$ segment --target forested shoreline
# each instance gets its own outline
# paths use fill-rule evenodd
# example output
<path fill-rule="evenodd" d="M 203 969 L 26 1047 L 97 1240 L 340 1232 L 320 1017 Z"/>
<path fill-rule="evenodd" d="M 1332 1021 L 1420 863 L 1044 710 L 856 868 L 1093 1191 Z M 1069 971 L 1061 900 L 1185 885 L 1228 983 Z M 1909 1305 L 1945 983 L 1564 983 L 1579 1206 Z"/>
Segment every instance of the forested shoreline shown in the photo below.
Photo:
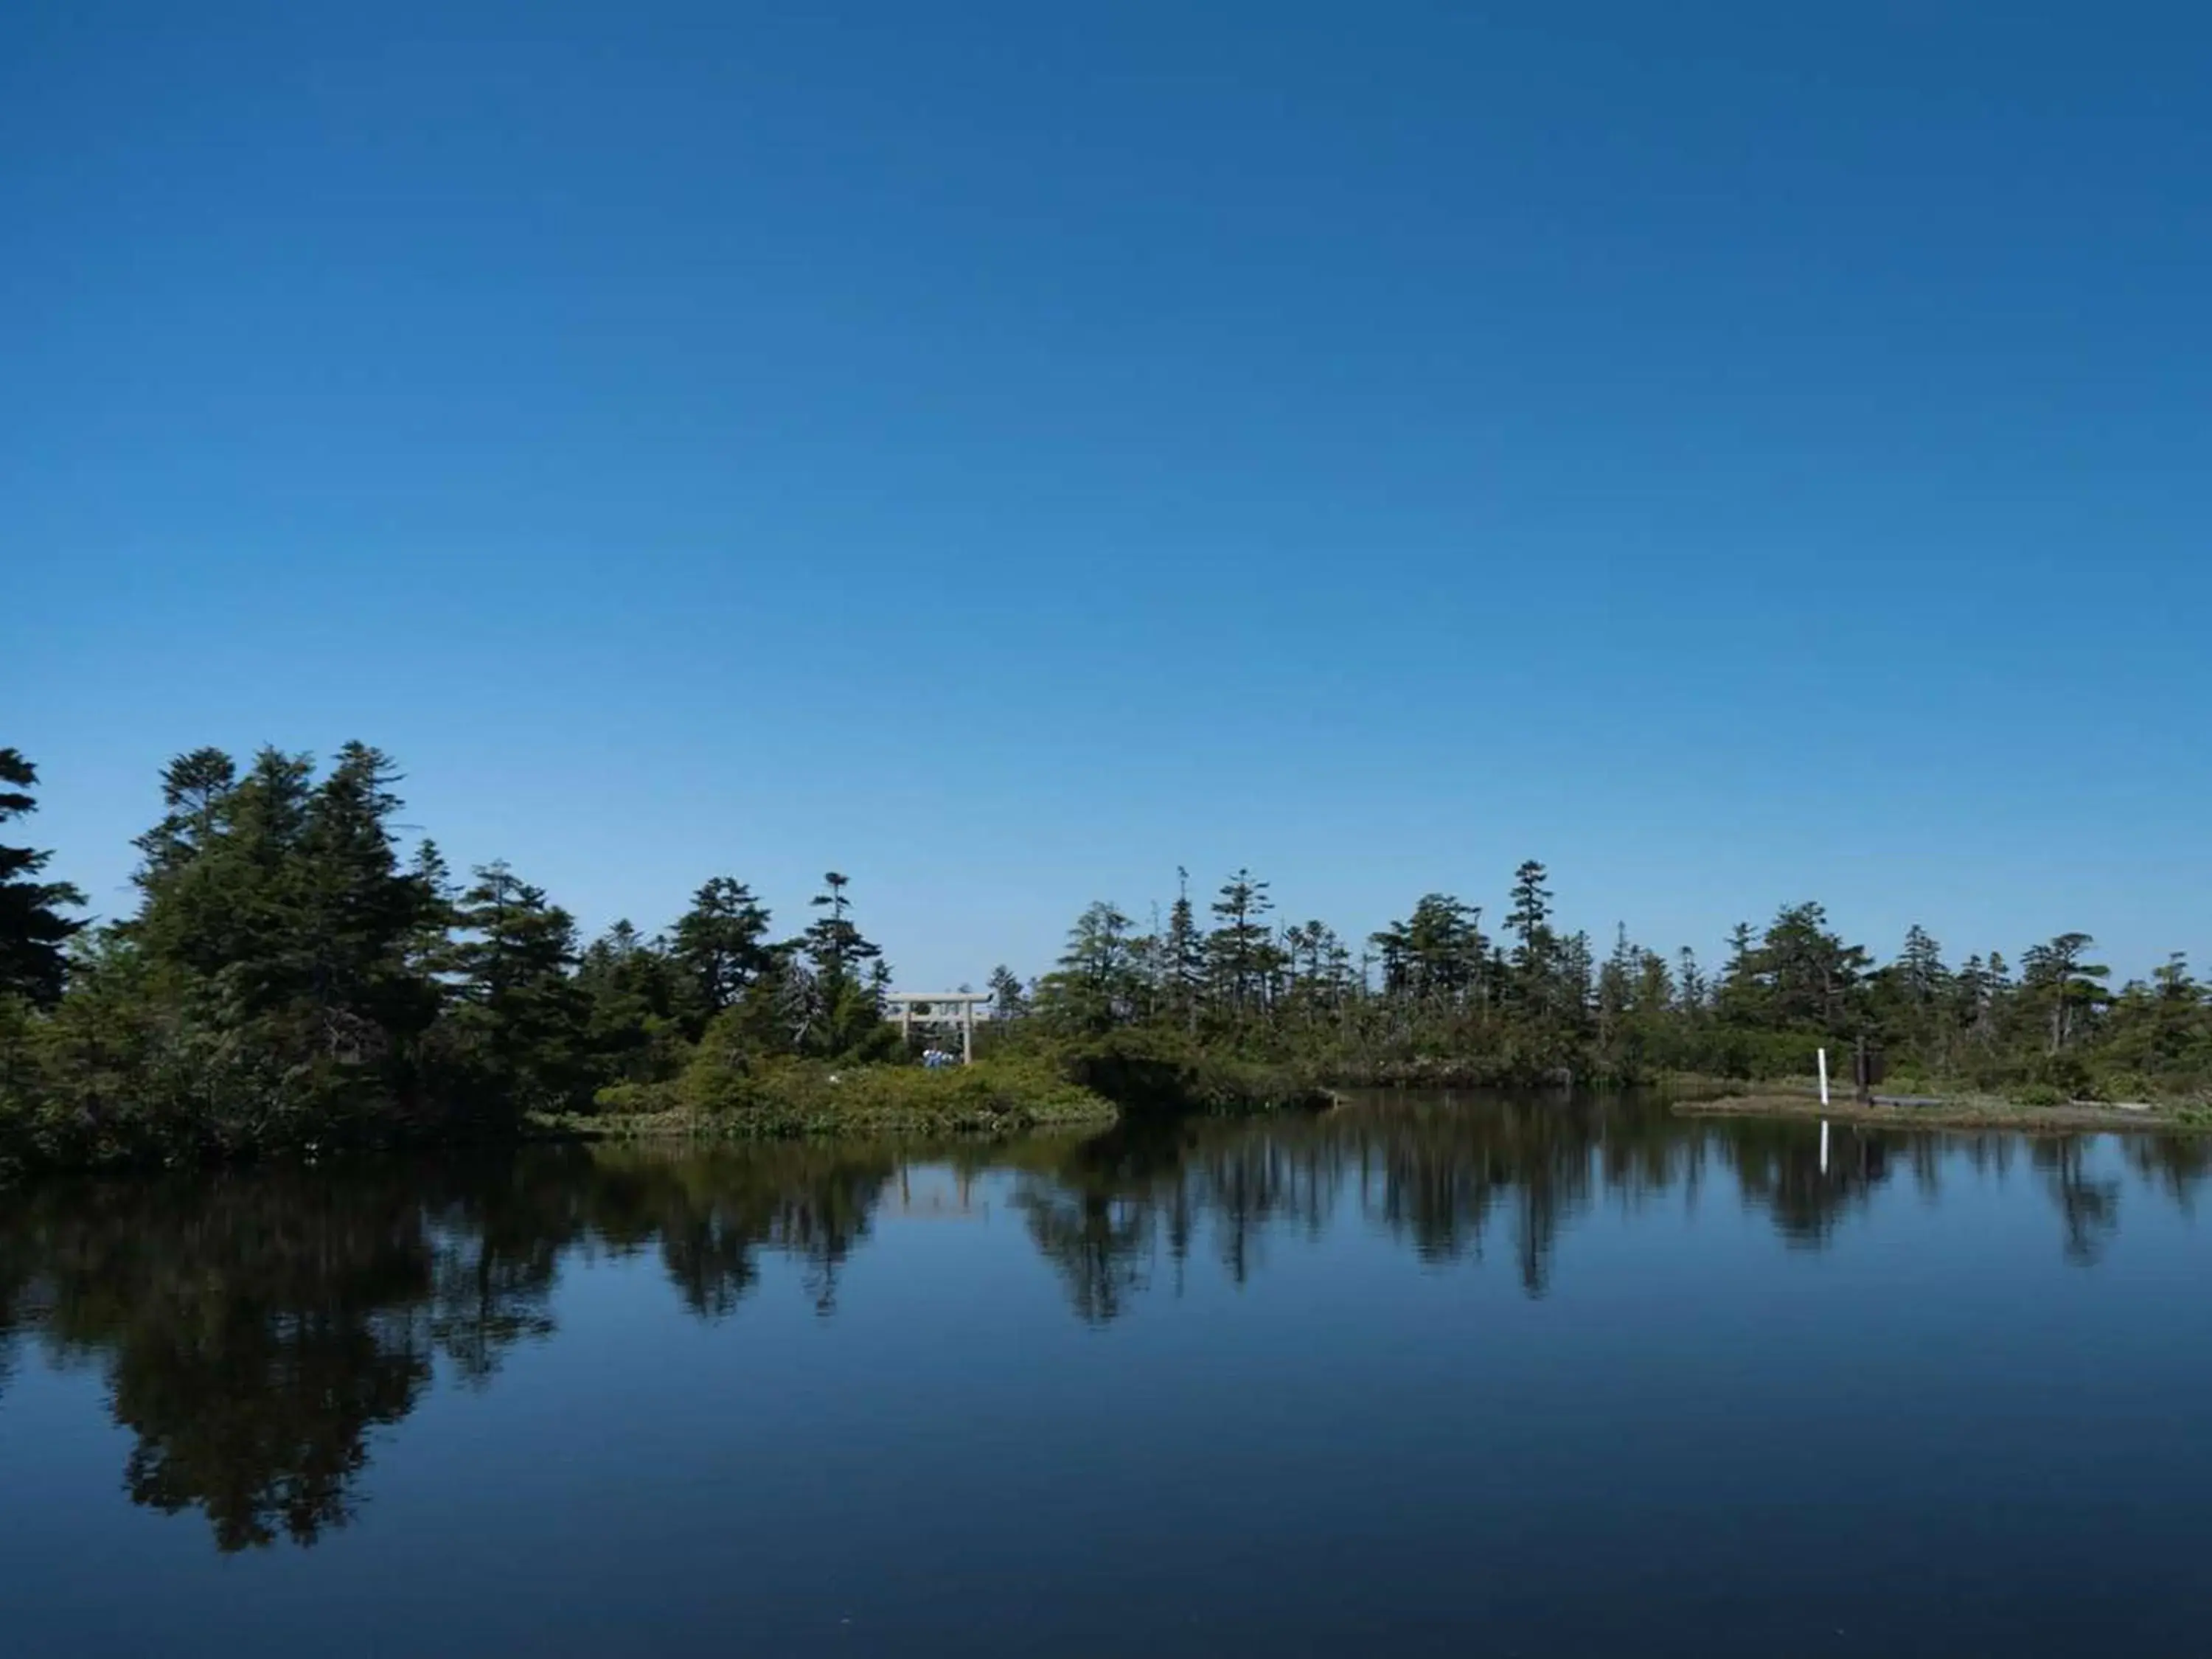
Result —
<path fill-rule="evenodd" d="M 786 1134 L 866 1124 L 988 1130 L 1098 1121 L 1102 1095 L 1128 1109 L 1234 1109 L 1296 1102 L 1327 1084 L 1638 1085 L 1681 1073 L 1751 1079 L 1802 1074 L 1814 1046 L 1873 1042 L 1901 1082 L 2038 1100 L 2197 1097 L 2212 1082 L 2212 1004 L 2179 954 L 2147 980 L 2116 985 L 2084 933 L 1953 963 L 1917 927 L 1887 962 L 1838 936 L 1818 903 L 1785 905 L 1763 930 L 1740 925 L 1718 963 L 1561 929 L 1544 866 L 1521 866 L 1493 934 L 1481 907 L 1437 892 L 1357 944 L 1319 921 L 1285 923 L 1267 882 L 1240 869 L 1200 904 L 1180 872 L 1176 897 L 1149 930 L 1109 902 L 1085 908 L 1055 964 L 1036 978 L 996 969 L 982 1064 L 967 1072 L 926 1073 L 882 1006 L 890 975 L 842 874 L 828 873 L 801 929 L 779 937 L 769 908 L 734 876 L 705 880 L 683 916 L 650 935 L 623 921 L 590 942 L 549 894 L 499 861 L 457 877 L 431 840 L 402 851 L 392 760 L 355 742 L 319 770 L 308 757 L 267 748 L 244 764 L 213 748 L 179 757 L 161 775 L 161 817 L 139 838 L 134 911 L 96 926 L 79 920 L 83 895 L 45 878 L 49 852 L 0 845 L 0 1159 L 11 1166 L 164 1161 L 424 1139 L 509 1137 L 533 1121 L 664 1117 L 730 1133 Z M 34 810 L 35 766 L 0 749 L 0 823 Z"/>

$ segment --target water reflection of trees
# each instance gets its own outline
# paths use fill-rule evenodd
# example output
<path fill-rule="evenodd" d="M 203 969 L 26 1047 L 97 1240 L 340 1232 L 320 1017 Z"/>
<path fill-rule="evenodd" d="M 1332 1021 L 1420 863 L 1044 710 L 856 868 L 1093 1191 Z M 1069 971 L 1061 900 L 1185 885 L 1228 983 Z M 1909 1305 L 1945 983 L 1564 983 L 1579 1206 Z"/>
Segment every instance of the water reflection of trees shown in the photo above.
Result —
<path fill-rule="evenodd" d="M 1801 1121 L 1680 1118 L 1660 1103 L 1382 1096 L 1318 1117 L 1126 1129 L 1081 1146 L 1055 1171 L 1023 1177 L 1018 1195 L 1034 1240 L 1062 1275 L 1078 1315 L 1092 1321 L 1116 1317 L 1163 1259 L 1179 1287 L 1193 1249 L 1207 1249 L 1238 1282 L 1264 1260 L 1270 1239 L 1350 1218 L 1401 1241 L 1427 1264 L 1504 1255 L 1528 1296 L 1547 1291 L 1561 1234 L 1601 1204 L 1631 1212 L 1661 1200 L 1696 1206 L 1716 1167 L 1726 1172 L 1742 1206 L 1765 1217 L 1790 1247 L 1820 1250 L 1900 1177 L 1934 1201 L 1949 1156 L 2000 1179 L 2021 1158 L 2040 1174 L 2055 1206 L 2068 1259 L 2092 1263 L 2118 1227 L 2121 1181 L 2089 1172 L 2087 1137 L 1912 1133 L 1833 1125 L 1824 1158 L 1819 1126 Z M 2142 1136 L 2120 1141 L 2123 1158 L 2145 1182 L 2186 1207 L 2212 1170 L 2212 1141 Z"/>
<path fill-rule="evenodd" d="M 1346 1213 L 1406 1243 L 1425 1263 L 1483 1258 L 1501 1243 L 1528 1294 L 1545 1293 L 1560 1231 L 1603 1195 L 1632 1207 L 1674 1191 L 1694 1201 L 1704 1172 L 1706 1141 L 1663 1110 L 1562 1099 L 1476 1103 L 1445 1098 L 1382 1097 L 1318 1117 L 1284 1119 L 1261 1126 L 1212 1122 L 1124 1131 L 1085 1146 L 1049 1178 L 1030 1177 L 1022 1191 L 1035 1238 L 1067 1279 L 1078 1312 L 1088 1319 L 1114 1316 L 1162 1240 L 1179 1284 L 1190 1250 L 1203 1244 L 1239 1283 L 1263 1261 L 1270 1237 L 1285 1231 L 1315 1236 Z M 1787 1136 L 1765 1155 L 1769 1170 L 1781 1164 Z"/>
<path fill-rule="evenodd" d="M 133 1500 L 166 1512 L 199 1511 L 224 1551 L 314 1540 L 356 1514 L 372 1431 L 404 1419 L 439 1375 L 482 1388 L 519 1347 L 555 1332 L 555 1293 L 564 1263 L 595 1255 L 654 1256 L 684 1309 L 702 1320 L 728 1316 L 759 1288 L 764 1254 L 796 1262 L 804 1289 L 823 1315 L 904 1163 L 941 1160 L 1004 1178 L 1025 1231 L 1083 1320 L 1108 1323 L 1148 1295 L 1179 1293 L 1194 1264 L 1211 1261 L 1235 1283 L 1264 1269 L 1271 1249 L 1337 1228 L 1363 1228 L 1396 1242 L 1424 1265 L 1496 1264 L 1534 1297 L 1550 1288 L 1562 1236 L 1597 1209 L 1699 1203 L 1716 1169 L 1792 1248 L 1823 1249 L 1887 1186 L 1908 1178 L 1929 1199 L 1962 1167 L 2001 1180 L 2017 1165 L 2051 1195 L 2068 1259 L 2091 1263 L 2117 1230 L 2124 1188 L 2113 1164 L 2185 1208 L 2212 1175 L 2212 1141 L 2137 1137 L 2093 1158 L 2091 1139 L 1833 1132 L 1824 1168 L 1816 1125 L 1729 1120 L 1686 1121 L 1658 1106 L 1397 1097 L 1305 1119 L 1134 1127 L 1094 1140 L 924 1151 L 845 1146 L 736 1147 L 721 1151 L 551 1147 L 482 1161 L 269 1170 L 142 1182 L 52 1182 L 15 1192 L 0 1210 L 0 1389 L 18 1347 L 36 1342 L 57 1362 L 98 1369 L 117 1421 L 133 1434 L 124 1478 Z"/>
<path fill-rule="evenodd" d="M 226 1553 L 289 1539 L 304 1546 L 353 1518 L 370 1431 L 408 1415 L 442 1363 L 458 1381 L 481 1387 L 517 1345 L 553 1332 L 552 1295 L 562 1261 L 573 1252 L 655 1249 L 685 1306 L 704 1318 L 726 1314 L 760 1278 L 755 1255 L 765 1248 L 797 1256 L 818 1307 L 832 1306 L 839 1268 L 867 1230 L 871 1207 L 893 1164 L 888 1154 L 773 1148 L 747 1155 L 684 1157 L 564 1148 L 471 1164 L 363 1164 L 338 1170 L 266 1170 L 150 1182 L 46 1182 L 15 1194 L 0 1218 L 0 1364 L 21 1340 L 37 1340 L 55 1363 L 96 1367 L 106 1381 L 114 1419 L 135 1435 L 125 1479 L 133 1501 L 170 1513 L 199 1510 Z"/>
<path fill-rule="evenodd" d="M 2212 1171 L 2212 1136 L 2132 1135 L 2120 1141 L 2124 1162 L 2146 1185 L 2159 1190 L 2185 1214 L 2195 1214 L 2195 1198 Z"/>
<path fill-rule="evenodd" d="M 30 1301 L 22 1316 L 58 1362 L 98 1364 L 106 1375 L 114 1418 L 136 1436 L 125 1474 L 133 1500 L 167 1511 L 202 1508 L 224 1550 L 267 1543 L 282 1534 L 303 1542 L 346 1521 L 368 1430 L 404 1416 L 429 1378 L 429 1348 L 417 1312 L 430 1298 L 434 1256 L 410 1185 L 394 1176 L 336 1182 L 274 1173 L 161 1183 L 42 1186 L 18 1196 L 0 1225 L 0 1257 Z"/>
<path fill-rule="evenodd" d="M 2094 1177 L 2086 1173 L 2084 1161 L 2085 1139 L 2079 1136 L 2065 1136 L 2037 1140 L 2031 1148 L 2034 1164 L 2044 1175 L 2063 1224 L 2065 1252 L 2069 1260 L 2084 1264 L 2095 1262 L 2118 1227 L 2120 1182 L 2115 1177 Z"/>
<path fill-rule="evenodd" d="M 1152 1207 L 1090 1188 L 1026 1176 L 1019 1178 L 1013 1200 L 1034 1243 L 1060 1274 L 1078 1316 L 1094 1323 L 1111 1320 L 1122 1311 L 1128 1296 L 1148 1286 L 1159 1217 Z"/>
<path fill-rule="evenodd" d="M 653 1147 L 601 1150 L 589 1159 L 592 1205 L 584 1219 L 595 1242 L 624 1253 L 657 1246 L 667 1276 L 687 1310 L 707 1319 L 732 1313 L 759 1280 L 758 1255 L 764 1249 L 797 1259 L 819 1312 L 833 1311 L 842 1267 L 869 1231 L 878 1198 L 898 1166 L 895 1155 L 882 1148 L 797 1145 L 689 1152 Z"/>
<path fill-rule="evenodd" d="M 1700 1144 L 1711 1144 L 1732 1170 L 1744 1206 L 1767 1212 L 1784 1241 L 1803 1249 L 1826 1246 L 1846 1217 L 1864 1212 L 1893 1176 L 1892 1154 L 1901 1147 L 1898 1138 L 1839 1125 L 1832 1133 L 1829 1158 L 1824 1170 L 1819 1153 L 1817 1128 L 1796 1123 L 1731 1119 Z"/>

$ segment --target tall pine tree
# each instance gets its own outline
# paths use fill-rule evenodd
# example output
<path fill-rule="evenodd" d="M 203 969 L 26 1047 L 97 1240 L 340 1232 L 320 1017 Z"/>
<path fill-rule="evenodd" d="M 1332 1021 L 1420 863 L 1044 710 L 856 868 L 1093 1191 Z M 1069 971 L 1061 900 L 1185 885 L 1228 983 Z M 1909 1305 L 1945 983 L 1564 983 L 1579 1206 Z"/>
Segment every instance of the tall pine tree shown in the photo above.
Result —
<path fill-rule="evenodd" d="M 690 1006 L 690 1027 L 694 1037 L 708 1019 L 733 1004 L 768 967 L 769 914 L 745 884 L 726 877 L 716 877 L 702 885 L 674 930 L 672 956 L 684 976 Z"/>
<path fill-rule="evenodd" d="M 505 1113 L 573 1104 L 587 1077 L 588 998 L 571 974 L 578 958 L 575 927 L 568 912 L 550 902 L 544 890 L 521 880 L 503 861 L 476 868 L 474 884 L 459 899 L 455 919 L 461 932 L 453 956 L 458 1003 L 453 1022 L 473 1073 L 489 1091 L 486 1104 Z"/>
<path fill-rule="evenodd" d="M 40 1005 L 50 1005 L 61 995 L 65 978 L 64 945 L 83 924 L 63 916 L 62 909 L 82 905 L 84 896 L 71 884 L 37 880 L 50 861 L 51 853 L 0 844 L 0 996 L 14 994 Z M 0 749 L 0 823 L 35 811 L 36 768 L 14 748 Z"/>

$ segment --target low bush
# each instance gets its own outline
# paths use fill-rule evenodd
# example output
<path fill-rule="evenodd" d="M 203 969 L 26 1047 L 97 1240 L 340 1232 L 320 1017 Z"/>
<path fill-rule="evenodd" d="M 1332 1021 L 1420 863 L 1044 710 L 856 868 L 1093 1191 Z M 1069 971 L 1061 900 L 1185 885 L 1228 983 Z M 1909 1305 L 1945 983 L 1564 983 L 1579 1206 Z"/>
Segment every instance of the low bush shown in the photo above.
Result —
<path fill-rule="evenodd" d="M 1049 1127 L 1105 1127 L 1117 1116 L 1111 1103 L 1037 1059 L 1012 1056 L 939 1070 L 891 1063 L 849 1066 L 789 1060 L 756 1062 L 704 1051 L 673 1085 L 620 1085 L 600 1091 L 596 1101 L 603 1115 L 618 1120 L 672 1119 L 696 1133 L 739 1138 L 770 1139 L 811 1135 L 1006 1133 Z"/>

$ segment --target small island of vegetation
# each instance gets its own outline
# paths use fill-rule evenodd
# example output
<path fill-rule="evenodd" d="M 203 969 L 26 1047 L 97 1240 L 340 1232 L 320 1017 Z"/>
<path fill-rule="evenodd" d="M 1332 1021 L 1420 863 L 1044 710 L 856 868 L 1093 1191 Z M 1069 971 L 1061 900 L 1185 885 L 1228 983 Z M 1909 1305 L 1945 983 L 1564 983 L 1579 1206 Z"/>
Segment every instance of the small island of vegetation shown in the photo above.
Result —
<path fill-rule="evenodd" d="M 882 1005 L 890 981 L 881 949 L 861 931 L 848 878 L 830 872 L 802 929 L 778 938 L 769 908 L 734 876 L 704 881 L 683 916 L 651 935 L 624 921 L 586 943 L 570 914 L 503 862 L 456 878 L 433 842 L 401 851 L 392 761 L 356 742 L 319 770 L 308 757 L 268 748 L 244 765 L 214 748 L 178 757 L 161 776 L 161 817 L 137 839 L 137 907 L 124 918 L 84 922 L 81 893 L 44 878 L 49 853 L 0 846 L 0 1163 L 11 1169 L 213 1159 L 292 1150 L 552 1133 L 790 1136 L 836 1133 L 986 1133 L 1103 1124 L 1122 1112 L 1247 1111 L 1322 1103 L 1334 1086 L 1635 1085 L 1799 1077 L 1814 1047 L 1872 1040 L 1890 1056 L 1892 1085 L 2057 1121 L 2104 1103 L 2149 1103 L 2157 1122 L 2201 1126 L 2212 1073 L 2212 1005 L 2178 954 L 2148 980 L 2114 988 L 2083 933 L 1954 966 L 1917 927 L 1887 963 L 1839 938 L 1818 903 L 1786 905 L 1762 931 L 1741 924 L 1711 973 L 1688 948 L 1664 956 L 1618 932 L 1609 951 L 1557 927 L 1546 867 L 1522 865 L 1495 937 L 1480 907 L 1436 892 L 1355 945 L 1321 921 L 1281 923 L 1267 882 L 1238 870 L 1200 907 L 1185 881 L 1150 932 L 1110 902 L 1084 909 L 1055 967 L 1033 980 L 1000 967 L 976 1066 L 927 1070 Z M 15 750 L 0 750 L 0 822 L 33 811 L 35 768 Z M 1789 1109 L 1795 1097 L 1738 1088 L 1734 1108 Z"/>

